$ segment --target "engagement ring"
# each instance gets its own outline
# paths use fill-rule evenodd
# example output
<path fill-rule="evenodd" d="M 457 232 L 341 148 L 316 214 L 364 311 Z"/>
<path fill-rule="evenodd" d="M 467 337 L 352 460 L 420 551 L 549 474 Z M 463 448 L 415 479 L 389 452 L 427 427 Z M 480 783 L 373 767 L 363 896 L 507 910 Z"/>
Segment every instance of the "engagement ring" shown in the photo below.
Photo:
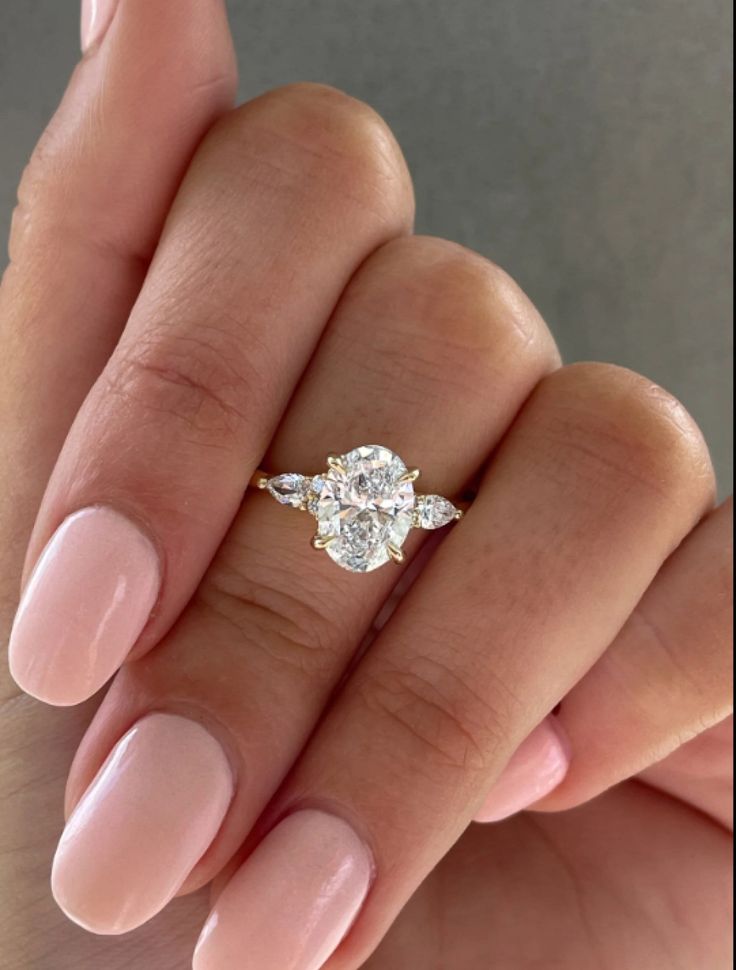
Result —
<path fill-rule="evenodd" d="M 405 559 L 402 549 L 411 528 L 438 529 L 462 517 L 464 512 L 443 496 L 416 493 L 414 485 L 420 474 L 419 469 L 408 467 L 398 455 L 386 447 L 374 445 L 357 447 L 344 455 L 328 455 L 326 472 L 309 477 L 295 472 L 271 476 L 260 470 L 254 475 L 251 485 L 269 492 L 278 503 L 311 513 L 317 521 L 317 531 L 312 540 L 314 549 L 323 550 L 341 567 L 354 572 L 369 572 L 389 561 L 400 563 Z"/>

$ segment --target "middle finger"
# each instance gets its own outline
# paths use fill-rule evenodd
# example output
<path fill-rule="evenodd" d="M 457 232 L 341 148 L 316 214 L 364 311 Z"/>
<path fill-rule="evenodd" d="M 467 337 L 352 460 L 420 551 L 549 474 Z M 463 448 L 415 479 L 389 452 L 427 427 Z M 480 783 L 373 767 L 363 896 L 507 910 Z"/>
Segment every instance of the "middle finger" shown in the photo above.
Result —
<path fill-rule="evenodd" d="M 77 417 L 60 456 L 41 507 L 27 557 L 27 568 L 38 562 L 24 592 L 10 641 L 11 671 L 23 690 L 52 704 L 74 705 L 95 693 L 135 647 L 138 655 L 156 643 L 185 607 L 238 509 L 244 488 L 267 444 L 348 278 L 373 249 L 411 226 L 412 190 L 402 156 L 384 123 L 366 106 L 334 90 L 314 85 L 298 85 L 271 92 L 231 113 L 214 126 L 199 149 L 175 201 L 149 273 L 120 342 Z"/>

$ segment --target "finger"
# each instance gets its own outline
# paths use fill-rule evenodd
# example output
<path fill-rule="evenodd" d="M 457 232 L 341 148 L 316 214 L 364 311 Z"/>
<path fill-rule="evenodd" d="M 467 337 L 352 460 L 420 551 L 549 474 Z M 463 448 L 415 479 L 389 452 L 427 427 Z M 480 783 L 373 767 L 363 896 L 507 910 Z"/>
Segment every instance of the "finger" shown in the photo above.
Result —
<path fill-rule="evenodd" d="M 73 417 L 113 348 L 140 287 L 165 214 L 196 144 L 215 118 L 231 105 L 236 83 L 235 61 L 223 3 L 194 0 L 122 0 L 114 26 L 77 67 L 61 106 L 38 145 L 23 176 L 10 244 L 11 261 L 0 288 L 0 491 L 4 497 L 0 517 L 0 640 L 6 643 L 17 601 L 24 554 L 43 491 Z M 0 743 L 4 792 L 0 882 L 13 897 L 13 932 L 4 934 L 3 953 L 8 966 L 42 965 L 57 959 L 49 955 L 49 935 L 38 933 L 39 915 L 52 930 L 56 953 L 67 941 L 77 955 L 84 951 L 96 966 L 101 962 L 56 920 L 41 887 L 57 830 L 58 801 L 65 765 L 92 714 L 90 707 L 81 707 L 62 724 L 18 701 L 5 662 L 0 667 Z M 144 939 L 138 940 L 142 963 L 147 965 L 158 944 L 149 936 L 144 957 Z M 9 124 L 2 136 L 13 137 Z"/>
<path fill-rule="evenodd" d="M 0 387 L 0 486 L 4 499 L 0 530 L 0 623 L 7 634 L 16 604 L 23 558 L 42 493 L 73 417 L 112 350 L 140 288 L 166 213 L 191 154 L 207 128 L 231 103 L 237 78 L 225 8 L 218 0 L 150 3 L 146 0 L 123 0 L 107 34 L 89 51 L 75 71 L 61 105 L 37 147 L 22 179 L 10 242 L 11 261 L 0 289 L 0 354 L 4 374 Z"/>
<path fill-rule="evenodd" d="M 631 777 L 666 757 L 684 743 L 726 718 L 732 711 L 732 505 L 730 500 L 705 518 L 670 557 L 608 650 L 562 702 L 558 718 L 571 744 L 573 756 L 566 779 L 539 807 L 558 811 L 584 802 L 625 778 Z M 693 794 L 700 807 L 726 805 L 727 798 L 710 799 L 704 777 Z"/>
<path fill-rule="evenodd" d="M 276 935 L 272 913 L 279 897 L 279 927 L 310 927 L 319 918 L 320 938 L 281 929 L 270 947 L 274 965 L 308 966 L 319 963 L 352 925 L 333 966 L 360 967 L 415 888 L 461 834 L 488 788 L 519 743 L 604 651 L 669 553 L 701 515 L 713 492 L 710 474 L 693 475 L 693 464 L 705 465 L 702 440 L 680 408 L 638 376 L 606 365 L 582 365 L 562 370 L 541 383 L 510 430 L 468 515 L 445 540 L 336 700 L 263 822 L 263 830 L 287 816 L 265 837 L 223 891 L 199 942 L 195 970 L 230 970 L 235 952 L 259 953 Z M 322 861 L 308 847 L 318 834 L 335 847 Z M 364 878 L 367 858 L 373 879 Z"/>
<path fill-rule="evenodd" d="M 474 817 L 475 822 L 497 822 L 528 808 L 541 800 L 560 785 L 570 769 L 571 749 L 570 742 L 555 715 L 550 715 L 535 728 L 516 750 L 493 785 Z"/>
<path fill-rule="evenodd" d="M 173 873 L 175 887 L 193 888 L 211 879 L 238 848 L 298 755 L 379 607 L 402 572 L 391 563 L 361 576 L 345 571 L 309 546 L 314 527 L 309 516 L 279 506 L 269 496 L 256 493 L 248 498 L 189 609 L 166 640 L 142 660 L 127 665 L 114 682 L 77 756 L 69 784 L 70 831 L 78 831 L 78 820 L 97 816 L 105 827 L 106 810 L 91 812 L 85 791 L 120 737 L 149 713 L 167 711 L 203 722 L 223 743 L 235 768 L 234 797 L 226 818 L 197 868 L 185 857 Z M 351 281 L 278 432 L 271 455 L 279 468 L 318 468 L 330 448 L 345 449 L 362 441 L 389 440 L 406 457 L 415 455 L 424 464 L 429 487 L 454 491 L 472 474 L 541 375 L 557 363 L 555 348 L 537 313 L 505 276 L 480 257 L 440 240 L 412 238 L 389 243 L 370 258 Z M 67 911 L 99 926 L 113 926 L 118 910 L 139 922 L 152 913 L 127 902 L 139 898 L 146 869 L 110 880 L 110 869 L 91 848 L 94 835 L 80 834 L 61 844 L 57 865 L 58 896 Z M 138 822 L 116 828 L 115 850 L 125 855 L 127 839 L 137 840 Z M 198 819 L 175 801 L 176 808 L 195 830 Z M 487 408 L 477 406 L 491 385 L 495 391 Z M 74 877 L 79 866 L 86 872 L 84 886 Z M 163 906 L 168 893 L 161 891 L 157 903 Z M 407 563 L 417 546 L 407 547 Z M 465 433 L 455 434 L 461 420 Z M 152 789 L 145 810 L 155 799 Z"/>
<path fill-rule="evenodd" d="M 451 954 L 448 970 L 528 970 L 539 967 L 572 968 L 672 968 L 674 952 L 679 970 L 726 970 L 731 967 L 732 879 L 729 839 L 713 825 L 699 824 L 691 811 L 636 784 L 618 786 L 573 813 L 519 815 L 501 826 L 471 826 L 412 896 L 381 945 L 361 970 L 404 970 L 437 966 L 436 953 Z"/>
<path fill-rule="evenodd" d="M 733 761 L 734 743 L 733 714 L 683 744 L 663 760 L 644 770 L 638 777 L 647 784 L 712 817 L 727 830 L 733 831 Z"/>
<path fill-rule="evenodd" d="M 170 627 L 192 594 L 240 504 L 244 490 L 341 291 L 354 269 L 378 244 L 410 227 L 412 190 L 400 152 L 384 124 L 369 108 L 332 89 L 298 84 L 261 97 L 223 119 L 206 137 L 183 183 L 144 286 L 119 345 L 82 408 L 56 466 L 36 524 L 27 561 L 36 568 L 26 588 L 11 639 L 11 664 L 16 681 L 28 692 L 55 704 L 75 704 L 96 691 L 124 660 L 146 626 L 138 651 L 143 653 Z M 66 619 L 60 633 L 56 617 Z"/>

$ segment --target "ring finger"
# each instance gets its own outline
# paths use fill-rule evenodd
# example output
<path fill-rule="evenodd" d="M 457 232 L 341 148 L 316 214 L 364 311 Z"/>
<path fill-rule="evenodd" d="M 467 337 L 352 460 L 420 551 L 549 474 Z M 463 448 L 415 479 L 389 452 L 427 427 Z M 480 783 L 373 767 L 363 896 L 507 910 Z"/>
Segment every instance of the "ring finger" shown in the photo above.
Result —
<path fill-rule="evenodd" d="M 515 422 L 484 479 L 473 508 L 435 554 L 337 698 L 278 797 L 260 823 L 258 834 L 245 847 L 246 860 L 221 893 L 194 958 L 196 970 L 234 970 L 243 951 L 259 966 L 320 967 L 352 925 L 333 966 L 346 969 L 360 967 L 414 890 L 462 833 L 488 787 L 514 749 L 606 649 L 667 556 L 693 526 L 712 498 L 712 476 L 691 472 L 708 466 L 702 440 L 681 408 L 639 376 L 606 365 L 581 365 L 560 370 L 541 383 Z"/>
<path fill-rule="evenodd" d="M 255 822 L 305 742 L 332 691 L 399 573 L 390 563 L 366 575 L 351 574 L 309 548 L 310 520 L 260 495 L 250 495 L 187 614 L 157 649 L 124 669 L 112 687 L 80 751 L 69 785 L 70 807 L 76 803 L 121 735 L 148 713 L 167 711 L 202 721 L 230 752 L 236 779 L 230 809 L 207 822 L 203 860 L 201 821 L 212 801 L 172 800 L 169 787 L 180 782 L 188 759 L 170 757 L 176 778 L 159 778 L 153 791 L 143 772 L 100 776 L 73 815 L 57 856 L 54 883 L 57 898 L 70 915 L 102 931 L 119 932 L 148 919 L 187 879 L 187 889 L 207 881 L 225 864 Z M 439 240 L 415 238 L 389 243 L 365 264 L 347 289 L 286 416 L 268 458 L 277 469 L 309 470 L 322 464 L 326 450 L 340 451 L 364 442 L 384 442 L 426 470 L 426 490 L 453 494 L 478 468 L 541 376 L 558 363 L 554 345 L 538 315 L 509 279 L 481 258 Z M 149 821 L 118 815 L 136 784 L 147 786 L 146 815 L 172 811 L 175 817 L 156 824 L 154 842 Z M 171 860 L 172 847 L 159 833 L 168 831 L 188 851 Z M 109 852 L 94 846 L 103 833 Z M 192 734 L 189 728 L 180 732 L 182 746 Z"/>

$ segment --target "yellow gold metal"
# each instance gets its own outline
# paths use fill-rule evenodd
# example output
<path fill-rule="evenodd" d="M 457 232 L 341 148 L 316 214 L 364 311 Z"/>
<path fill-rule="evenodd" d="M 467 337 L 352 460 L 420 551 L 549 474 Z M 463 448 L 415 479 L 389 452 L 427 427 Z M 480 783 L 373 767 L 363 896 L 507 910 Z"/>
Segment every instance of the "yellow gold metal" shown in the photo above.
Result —
<path fill-rule="evenodd" d="M 399 548 L 390 543 L 387 545 L 387 549 L 389 556 L 394 563 L 400 564 L 404 561 L 405 557 L 404 552 Z"/>
<path fill-rule="evenodd" d="M 311 543 L 312 547 L 317 550 L 325 550 L 329 544 L 334 541 L 337 537 L 333 535 L 326 536 L 316 535 L 312 538 Z"/>
<path fill-rule="evenodd" d="M 339 455 L 331 454 L 326 459 L 328 467 L 344 475 L 346 474 L 346 469 Z"/>
<path fill-rule="evenodd" d="M 461 519 L 465 516 L 465 511 L 461 509 L 457 509 L 456 514 L 455 512 L 454 518 L 456 521 Z"/>
<path fill-rule="evenodd" d="M 404 474 L 400 476 L 399 481 L 401 484 L 410 483 L 416 481 L 419 477 L 421 473 L 420 469 L 416 468 L 407 469 L 407 470 Z"/>
<path fill-rule="evenodd" d="M 257 469 L 250 481 L 250 486 L 262 490 L 266 488 L 270 477 L 261 469 Z"/>

